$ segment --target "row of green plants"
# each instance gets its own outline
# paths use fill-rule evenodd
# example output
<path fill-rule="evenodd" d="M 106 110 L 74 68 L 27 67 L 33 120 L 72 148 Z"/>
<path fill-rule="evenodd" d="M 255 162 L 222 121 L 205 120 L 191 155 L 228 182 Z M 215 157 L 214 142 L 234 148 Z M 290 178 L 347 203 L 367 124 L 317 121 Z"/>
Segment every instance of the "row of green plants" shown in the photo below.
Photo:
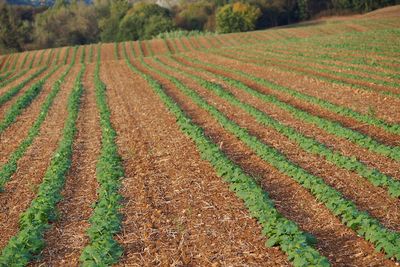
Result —
<path fill-rule="evenodd" d="M 311 61 L 319 64 L 324 66 L 340 68 L 344 68 L 347 70 L 356 71 L 361 73 L 365 75 L 372 75 L 379 76 L 385 78 L 398 79 L 400 75 L 394 73 L 382 72 L 373 71 L 369 69 L 364 65 L 358 65 L 351 62 L 343 58 L 338 57 L 333 55 L 323 53 L 319 54 L 315 51 L 308 47 L 301 47 L 309 44 L 309 42 L 303 44 L 302 42 L 299 48 L 299 44 L 295 45 L 291 45 L 287 42 L 279 45 L 266 46 L 266 42 L 260 45 L 253 46 L 254 48 L 262 50 L 277 56 L 282 54 L 283 52 L 286 58 L 291 58 L 297 60 L 302 60 Z M 335 51 L 332 52 L 336 53 Z"/>
<path fill-rule="evenodd" d="M 315 64 L 324 65 L 329 67 L 333 66 L 329 64 L 322 64 L 314 60 L 312 61 L 308 61 L 301 57 L 290 56 L 286 54 L 282 54 L 275 50 L 269 49 L 253 47 L 254 48 L 250 51 L 244 48 L 236 48 L 236 50 L 246 54 L 247 55 L 251 55 L 258 59 L 262 55 L 262 59 L 266 62 L 273 62 L 278 64 L 285 69 L 290 69 L 292 66 L 300 68 L 304 70 L 309 70 L 325 74 L 329 74 L 336 79 L 344 78 L 354 80 L 348 82 L 352 87 L 357 86 L 359 81 L 395 88 L 399 88 L 400 87 L 399 83 L 373 78 L 369 75 L 363 75 L 329 69 L 322 66 L 315 67 L 308 64 L 306 64 L 311 62 Z M 369 91 L 377 91 L 373 88 L 364 86 L 363 88 L 372 89 Z M 294 63 L 294 61 L 298 62 L 300 63 Z"/>
<path fill-rule="evenodd" d="M 1 89 L 7 85 L 23 76 L 30 70 L 27 69 L 23 69 L 17 73 L 17 71 L 13 71 L 11 77 L 1 82 L 0 83 L 0 89 Z"/>
<path fill-rule="evenodd" d="M 80 61 L 78 61 L 82 64 L 85 63 L 86 51 L 85 46 L 81 45 L 83 46 L 80 46 L 81 50 L 82 50 L 81 52 Z"/>
<path fill-rule="evenodd" d="M 45 83 L 59 68 L 59 66 L 56 66 L 46 74 L 43 78 L 36 82 L 31 86 L 29 88 L 26 92 L 19 97 L 16 101 L 7 111 L 3 119 L 0 123 L 0 133 L 4 132 L 4 130 L 10 126 L 23 111 L 27 107 L 31 104 L 33 100 L 37 97 L 42 90 Z"/>
<path fill-rule="evenodd" d="M 306 171 L 286 158 L 281 152 L 262 142 L 255 136 L 251 135 L 248 130 L 243 128 L 228 118 L 221 112 L 202 98 L 199 94 L 189 88 L 176 78 L 148 65 L 144 61 L 140 62 L 152 73 L 155 73 L 169 80 L 184 94 L 188 97 L 200 108 L 208 112 L 222 127 L 235 136 L 245 144 L 263 160 L 277 169 L 283 174 L 291 178 L 309 191 L 315 198 L 326 206 L 334 215 L 339 217 L 342 223 L 362 236 L 368 241 L 375 245 L 376 250 L 384 252 L 389 257 L 400 261 L 400 233 L 385 228 L 379 221 L 372 217 L 366 212 L 358 210 L 355 204 L 351 201 L 344 198 L 341 193 L 328 185 L 320 178 Z"/>
<path fill-rule="evenodd" d="M 92 45 L 94 44 L 90 45 L 89 56 L 89 62 L 93 62 L 94 52 L 94 45 Z"/>
<path fill-rule="evenodd" d="M 156 58 L 154 60 L 165 68 L 185 76 L 189 77 L 203 87 L 213 92 L 220 97 L 226 100 L 233 105 L 238 107 L 245 111 L 256 119 L 260 123 L 265 126 L 270 127 L 292 140 L 304 150 L 309 153 L 321 156 L 330 162 L 344 169 L 355 172 L 376 186 L 387 188 L 390 195 L 395 198 L 400 197 L 400 181 L 394 179 L 382 173 L 375 169 L 369 167 L 354 157 L 348 157 L 339 152 L 332 149 L 312 138 L 306 136 L 300 133 L 293 128 L 285 125 L 276 120 L 272 117 L 251 105 L 241 101 L 217 83 L 208 81 L 181 69 L 167 65 Z M 230 85 L 234 86 L 250 94 L 254 91 L 251 88 L 240 82 L 232 79 L 226 78 Z M 214 78 L 221 79 L 221 76 L 211 74 Z M 189 68 L 196 73 L 198 70 L 194 68 Z M 182 66 L 182 63 L 175 61 L 176 62 Z"/>
<path fill-rule="evenodd" d="M 46 65 L 49 66 L 53 63 L 51 62 L 54 52 L 54 48 L 51 48 L 50 52 L 47 58 Z"/>
<path fill-rule="evenodd" d="M 94 77 L 96 100 L 100 115 L 100 123 L 102 135 L 101 140 L 102 145 L 100 155 L 97 162 L 96 169 L 96 176 L 100 186 L 98 190 L 98 199 L 94 207 L 93 213 L 89 220 L 91 225 L 87 231 L 90 240 L 88 245 L 84 249 L 80 258 L 82 266 L 108 266 L 117 263 L 123 252 L 122 247 L 114 240 L 114 235 L 118 233 L 121 227 L 121 216 L 120 211 L 122 198 L 118 191 L 121 186 L 121 180 L 124 175 L 124 171 L 121 158 L 118 153 L 118 148 L 116 144 L 116 139 L 117 135 L 111 123 L 111 114 L 107 103 L 106 86 L 102 81 L 100 77 L 100 47 L 97 53 L 97 60 Z"/>
<path fill-rule="evenodd" d="M 0 76 L 0 82 L 4 81 L 5 80 L 13 74 L 13 71 L 8 71 L 4 73 Z"/>
<path fill-rule="evenodd" d="M 23 69 L 27 61 L 29 53 L 27 52 L 26 52 L 20 67 L 18 68 Z"/>
<path fill-rule="evenodd" d="M 0 106 L 12 99 L 15 95 L 21 91 L 25 86 L 26 85 L 34 79 L 41 75 L 44 72 L 48 69 L 47 67 L 43 67 L 41 68 L 32 74 L 27 78 L 17 85 L 11 88 L 0 96 Z M 27 72 L 20 72 L 25 74 Z"/>
<path fill-rule="evenodd" d="M 68 114 L 64 127 L 62 137 L 47 169 L 42 182 L 39 187 L 36 198 L 31 203 L 30 207 L 25 211 L 21 215 L 19 223 L 19 231 L 15 236 L 11 238 L 0 256 L 0 266 L 25 266 L 45 247 L 44 237 L 45 231 L 50 227 L 50 223 L 57 219 L 56 205 L 62 198 L 61 192 L 64 186 L 66 176 L 71 164 L 74 137 L 76 132 L 76 123 L 78 116 L 81 96 L 83 92 L 82 79 L 85 70 L 85 66 L 83 65 L 77 77 L 72 91 L 69 97 L 67 106 Z"/>
<path fill-rule="evenodd" d="M 0 172 L 0 191 L 2 191 L 6 182 L 10 179 L 17 169 L 17 165 L 19 160 L 25 153 L 29 147 L 33 142 L 40 132 L 40 128 L 46 118 L 49 111 L 53 104 L 54 100 L 58 94 L 65 79 L 71 69 L 75 64 L 75 58 L 73 58 L 72 62 L 62 74 L 58 80 L 53 84 L 52 88 L 45 101 L 42 105 L 39 115 L 30 129 L 27 136 L 21 143 L 18 147 L 10 156 L 7 162 L 1 167 Z M 11 112 L 8 114 L 13 114 L 13 118 L 15 119 L 19 112 L 17 106 L 15 106 L 15 112 Z M 42 85 L 47 78 L 46 77 L 37 83 L 39 83 Z M 60 66 L 56 66 L 53 70 L 55 72 Z M 48 76 L 52 75 L 49 72 Z"/>
<path fill-rule="evenodd" d="M 6 71 L 10 71 L 9 70 L 10 61 L 11 61 L 17 56 L 19 56 L 19 54 L 15 54 L 11 55 L 5 56 L 6 58 L 4 59 L 3 66 L 1 70 L 1 74 L 2 73 Z"/>
<path fill-rule="evenodd" d="M 282 63 L 277 62 L 277 60 L 271 59 L 262 54 L 255 51 L 248 51 L 247 49 L 243 49 L 237 48 L 236 51 L 240 51 L 243 53 L 236 53 L 233 56 L 231 52 L 219 51 L 217 53 L 226 57 L 238 60 L 238 59 L 247 63 L 251 63 L 260 66 L 271 65 L 281 70 L 289 72 L 296 73 L 317 79 L 340 85 L 347 86 L 370 92 L 374 92 L 380 94 L 393 97 L 400 98 L 400 93 L 377 89 L 364 85 L 359 84 L 354 82 L 346 81 L 345 79 L 341 79 L 340 76 L 347 76 L 351 74 L 344 74 L 340 72 L 336 72 L 318 68 L 310 66 L 306 67 L 303 66 L 299 67 L 295 67 L 301 65 L 292 63 L 288 64 Z M 322 75 L 320 73 L 329 73 L 331 76 Z"/>
<path fill-rule="evenodd" d="M 66 50 L 65 56 L 63 62 L 64 65 L 66 65 L 68 61 L 69 54 L 71 49 L 71 47 L 67 47 Z M 75 58 L 74 56 L 73 58 Z"/>
<path fill-rule="evenodd" d="M 35 65 L 40 66 L 42 64 L 44 56 L 46 50 L 42 50 L 41 54 L 40 54 L 38 63 Z"/>
<path fill-rule="evenodd" d="M 118 49 L 119 44 L 118 42 L 114 42 L 114 54 L 115 60 L 119 60 L 120 59 L 119 52 L 119 47 Z"/>
<path fill-rule="evenodd" d="M 46 118 L 49 111 L 53 104 L 54 100 L 58 94 L 64 81 L 66 77 L 70 71 L 73 65 L 73 62 L 63 73 L 59 79 L 53 84 L 52 89 L 48 95 L 45 101 L 41 107 L 39 115 L 30 129 L 26 138 L 22 141 L 18 147 L 9 157 L 8 161 L 1 167 L 0 172 L 0 191 L 2 191 L 6 182 L 10 181 L 9 180 L 16 171 L 18 162 L 33 142 L 40 132 L 40 128 Z"/>
<path fill-rule="evenodd" d="M 221 150 L 218 145 L 212 142 L 205 134 L 203 129 L 192 122 L 192 121 L 171 97 L 167 95 L 162 85 L 149 75 L 140 71 L 130 62 L 125 52 L 125 58 L 126 62 L 133 72 L 143 77 L 154 91 L 158 94 L 162 101 L 176 118 L 177 123 L 182 131 L 192 139 L 196 145 L 203 159 L 208 161 L 214 168 L 218 176 L 222 178 L 230 185 L 230 189 L 241 199 L 243 200 L 252 217 L 256 218 L 259 223 L 262 227 L 262 234 L 268 237 L 267 246 L 278 246 L 287 254 L 290 261 L 296 266 L 329 266 L 327 259 L 319 254 L 312 246 L 316 241 L 314 237 L 307 233 L 302 232 L 296 224 L 282 216 L 276 209 L 273 202 L 265 191 L 255 182 L 254 178 L 248 175 L 237 165 L 230 160 Z"/>
<path fill-rule="evenodd" d="M 193 31 L 179 30 L 175 30 L 173 31 L 163 32 L 155 36 L 153 39 L 169 39 L 185 37 L 190 36 L 188 37 L 196 36 L 194 37 L 201 36 L 210 36 L 217 35 L 213 32 L 205 31 L 191 30 Z"/>
<path fill-rule="evenodd" d="M 32 57 L 32 58 L 28 66 L 29 69 L 32 69 L 34 62 L 38 53 L 38 51 L 34 51 Z"/>
<path fill-rule="evenodd" d="M 274 104 L 283 109 L 289 111 L 292 115 L 301 120 L 315 125 L 331 134 L 344 138 L 354 143 L 371 151 L 391 158 L 397 161 L 400 161 L 400 148 L 388 146 L 379 142 L 372 138 L 355 130 L 348 128 L 337 122 L 331 121 L 322 117 L 318 117 L 280 100 L 274 96 L 255 91 L 255 92 L 260 99 L 266 102 Z M 272 90 L 284 92 L 298 99 L 305 100 L 318 105 L 330 111 L 343 115 L 347 114 L 353 118 L 357 117 L 361 121 L 367 121 L 372 125 L 376 125 L 377 121 L 373 117 L 360 114 L 347 108 L 336 105 L 324 100 L 313 97 L 285 87 L 264 79 L 242 71 L 225 66 L 221 66 L 214 64 L 198 60 L 193 58 L 185 57 L 185 60 L 192 62 L 202 69 L 206 69 L 216 74 L 216 69 L 250 80 L 262 86 L 264 86 Z M 392 129 L 397 129 L 395 124 Z"/>

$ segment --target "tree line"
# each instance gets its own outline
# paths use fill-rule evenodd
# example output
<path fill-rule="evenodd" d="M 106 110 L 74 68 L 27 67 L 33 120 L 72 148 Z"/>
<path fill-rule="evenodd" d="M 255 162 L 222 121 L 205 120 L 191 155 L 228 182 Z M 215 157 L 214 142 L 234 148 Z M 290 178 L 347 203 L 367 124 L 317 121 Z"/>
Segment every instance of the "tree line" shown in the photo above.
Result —
<path fill-rule="evenodd" d="M 113 0 L 95 0 L 90 4 L 77 0 L 56 0 L 51 7 L 40 7 L 13 5 L 7 4 L 6 0 L 0 0 L 0 53 L 74 45 L 78 45 L 97 42 L 107 42 L 150 39 L 162 33 L 178 31 L 182 34 L 193 32 L 215 32 L 222 33 L 246 31 L 284 25 L 306 20 L 323 15 L 362 13 L 390 5 L 400 4 L 400 0 L 240 0 L 216 0 L 182 1 L 175 5 L 166 7 L 143 1 Z"/>

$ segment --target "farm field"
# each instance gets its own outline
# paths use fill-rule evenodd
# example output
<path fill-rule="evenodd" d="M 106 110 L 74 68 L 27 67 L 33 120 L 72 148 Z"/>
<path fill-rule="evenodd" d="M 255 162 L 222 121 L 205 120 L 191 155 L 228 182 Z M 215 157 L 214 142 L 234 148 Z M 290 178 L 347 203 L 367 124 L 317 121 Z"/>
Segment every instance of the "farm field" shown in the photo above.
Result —
<path fill-rule="evenodd" d="M 0 266 L 370 266 L 400 266 L 400 5 L 357 16 L 324 19 L 262 31 L 56 48 L 0 56 Z"/>

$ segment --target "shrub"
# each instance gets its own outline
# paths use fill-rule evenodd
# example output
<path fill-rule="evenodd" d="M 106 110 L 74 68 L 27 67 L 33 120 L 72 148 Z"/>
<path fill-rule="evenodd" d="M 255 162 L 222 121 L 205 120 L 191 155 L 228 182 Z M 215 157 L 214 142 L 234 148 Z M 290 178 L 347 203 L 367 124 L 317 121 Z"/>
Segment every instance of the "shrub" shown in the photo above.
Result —
<path fill-rule="evenodd" d="M 260 9 L 254 6 L 244 3 L 236 2 L 238 3 L 230 4 L 226 5 L 219 9 L 216 16 L 217 31 L 220 33 L 241 32 L 246 31 L 250 31 L 255 29 L 256 21 L 261 15 Z"/>

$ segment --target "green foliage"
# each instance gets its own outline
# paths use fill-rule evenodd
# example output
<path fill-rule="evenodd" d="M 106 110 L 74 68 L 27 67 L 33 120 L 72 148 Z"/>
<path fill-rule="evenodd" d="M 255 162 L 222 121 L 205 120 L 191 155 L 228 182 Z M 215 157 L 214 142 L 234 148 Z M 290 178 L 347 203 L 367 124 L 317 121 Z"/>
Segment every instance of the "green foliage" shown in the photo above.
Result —
<path fill-rule="evenodd" d="M 200 36 L 206 36 L 215 35 L 215 33 L 207 31 L 203 31 L 193 30 L 189 31 L 183 30 L 172 30 L 174 31 L 163 32 L 154 37 L 154 39 L 164 39 L 179 38 L 183 37 Z"/>
<path fill-rule="evenodd" d="M 48 67 L 43 67 L 34 73 L 17 85 L 13 87 L 0 96 L 0 106 L 7 102 L 8 101 L 20 91 L 24 86 L 44 72 L 47 68 Z M 19 74 L 23 73 L 24 74 L 25 74 L 24 71 Z"/>
<path fill-rule="evenodd" d="M 261 12 L 259 8 L 245 3 L 237 2 L 238 3 L 230 4 L 226 5 L 220 9 L 218 11 L 216 15 L 216 25 L 218 33 L 224 33 L 239 32 L 250 31 L 255 29 L 257 19 L 261 16 Z"/>
<path fill-rule="evenodd" d="M 118 40 L 122 41 L 131 40 L 146 39 L 150 39 L 154 36 L 158 35 L 159 33 L 171 31 L 175 28 L 172 20 L 169 13 L 169 10 L 154 4 L 141 3 L 136 5 L 130 9 L 122 20 L 119 26 L 119 35 Z"/>
<path fill-rule="evenodd" d="M 124 175 L 121 157 L 119 157 L 118 150 L 115 140 L 117 135 L 111 124 L 111 114 L 107 103 L 106 88 L 100 77 L 100 49 L 98 49 L 97 60 L 94 78 L 96 98 L 97 105 L 100 113 L 100 123 L 102 135 L 102 146 L 100 156 L 97 163 L 96 170 L 96 176 L 101 188 L 98 189 L 99 197 L 90 220 L 91 225 L 87 232 L 91 242 L 84 249 L 81 255 L 80 260 L 83 266 L 108 266 L 117 263 L 122 254 L 122 249 L 114 239 L 114 235 L 120 231 L 121 225 L 121 216 L 119 212 L 121 199 L 121 196 L 118 191 L 121 185 L 121 180 Z"/>
<path fill-rule="evenodd" d="M 340 218 L 343 224 L 356 231 L 360 235 L 375 245 L 378 251 L 382 251 L 389 257 L 400 259 L 400 233 L 392 231 L 386 228 L 378 221 L 365 212 L 358 210 L 355 204 L 351 201 L 346 199 L 336 190 L 328 185 L 320 178 L 308 172 L 289 160 L 279 151 L 272 147 L 267 145 L 259 140 L 256 136 L 251 135 L 248 130 L 243 128 L 228 118 L 220 111 L 205 100 L 195 91 L 190 89 L 177 79 L 154 68 L 146 65 L 151 71 L 168 79 L 173 83 L 198 106 L 206 111 L 214 118 L 218 121 L 221 126 L 229 132 L 234 135 L 251 149 L 262 159 L 273 166 L 285 175 L 289 176 L 295 181 L 308 190 L 336 216 Z M 284 251 L 284 247 L 281 246 Z"/>
<path fill-rule="evenodd" d="M 29 34 L 30 29 L 28 24 L 23 22 L 16 14 L 10 6 L 6 4 L 6 1 L 0 0 L 0 54 L 8 52 L 12 52 L 19 51 L 23 48 L 25 40 L 24 36 Z"/>
<path fill-rule="evenodd" d="M 41 108 L 39 115 L 34 123 L 30 129 L 27 136 L 21 143 L 18 147 L 10 156 L 8 160 L 2 167 L 0 171 L 0 192 L 4 185 L 11 177 L 17 169 L 17 164 L 20 158 L 22 157 L 33 142 L 40 132 L 40 128 L 46 118 L 49 111 L 56 97 L 61 89 L 61 86 L 73 65 L 70 65 L 61 76 L 54 84 L 51 90 Z M 60 67 L 56 67 L 57 70 Z"/>
<path fill-rule="evenodd" d="M 355 158 L 346 156 L 328 147 L 314 139 L 306 136 L 298 132 L 293 128 L 283 124 L 261 111 L 250 105 L 239 100 L 232 94 L 226 91 L 218 84 L 204 80 L 197 76 L 184 72 L 179 69 L 168 66 L 157 60 L 157 62 L 165 67 L 189 77 L 200 84 L 205 88 L 212 91 L 217 95 L 231 103 L 231 104 L 240 108 L 251 115 L 261 124 L 274 129 L 299 145 L 305 151 L 319 156 L 336 165 L 344 169 L 355 172 L 370 182 L 375 186 L 387 187 L 389 195 L 396 198 L 400 197 L 400 181 L 396 180 L 391 177 L 384 174 L 375 169 L 374 170 Z M 264 98 L 264 95 L 240 82 L 225 76 L 215 74 L 208 72 L 209 74 L 226 82 L 231 85 L 244 91 L 260 99 Z M 273 102 L 273 97 L 269 99 Z M 193 70 L 198 70 L 193 68 Z"/>
<path fill-rule="evenodd" d="M 59 1 L 61 2 L 46 11 L 36 16 L 34 36 L 35 42 L 38 47 L 45 48 L 62 46 L 91 43 L 97 41 L 99 31 L 97 23 L 95 19 L 96 15 L 94 6 L 88 5 L 80 1 L 72 4 L 67 4 L 63 1 Z"/>
<path fill-rule="evenodd" d="M 83 90 L 81 81 L 86 67 L 83 65 L 76 79 L 74 87 L 68 99 L 68 116 L 64 128 L 62 138 L 52 158 L 49 166 L 39 187 L 36 198 L 32 201 L 30 207 L 24 212 L 21 215 L 19 223 L 19 232 L 13 237 L 10 240 L 3 250 L 0 256 L 0 266 L 24 266 L 28 264 L 45 246 L 44 237 L 44 233 L 49 227 L 49 223 L 55 220 L 56 208 L 57 203 L 62 199 L 61 192 L 64 186 L 65 178 L 70 166 L 71 162 L 73 147 L 73 142 L 76 131 L 76 123 L 78 116 L 80 105 L 80 100 Z"/>
<path fill-rule="evenodd" d="M 181 4 L 178 11 L 176 11 L 175 20 L 175 24 L 179 27 L 186 30 L 193 31 L 193 30 L 198 31 L 203 31 L 212 27 L 213 27 L 212 23 L 214 18 L 215 8 L 216 8 L 212 1 L 206 1 L 198 1 L 191 3 L 190 2 Z"/>
<path fill-rule="evenodd" d="M 284 102 L 271 95 L 266 95 L 260 94 L 261 99 L 267 102 L 273 103 L 283 109 L 288 111 L 298 119 L 311 123 L 331 134 L 344 138 L 360 146 L 382 155 L 387 156 L 397 161 L 400 161 L 400 147 L 391 147 L 380 143 L 372 138 L 352 129 L 347 128 L 339 123 L 328 120 L 322 117 L 318 117 Z M 201 62 L 197 60 L 193 60 L 193 61 L 205 66 L 207 66 L 229 72 L 253 81 L 260 85 L 265 86 L 273 90 L 284 92 L 296 98 L 319 105 L 324 108 L 339 114 L 351 117 L 368 124 L 381 126 L 386 125 L 387 129 L 391 128 L 394 131 L 398 131 L 398 124 L 392 126 L 387 124 L 380 120 L 365 114 L 361 114 L 349 108 L 343 107 L 322 99 L 309 95 L 300 92 L 283 86 L 270 81 L 239 70 L 230 69 L 226 66 L 220 66 L 213 64 Z"/>
<path fill-rule="evenodd" d="M 110 1 L 105 0 L 101 1 L 95 1 L 96 13 L 99 15 L 98 26 L 100 30 L 100 38 L 102 42 L 112 42 L 118 40 L 119 30 L 120 24 L 126 13 L 129 9 L 129 5 L 127 0 L 120 0 Z"/>
<path fill-rule="evenodd" d="M 295 223 L 285 218 L 275 209 L 274 204 L 265 191 L 257 184 L 253 178 L 248 175 L 238 166 L 231 161 L 221 150 L 218 145 L 212 142 L 204 133 L 204 129 L 195 124 L 191 120 L 170 96 L 167 95 L 162 85 L 149 75 L 141 72 L 130 63 L 125 53 L 125 59 L 129 67 L 136 73 L 142 76 L 159 96 L 169 110 L 176 118 L 177 123 L 183 132 L 189 136 L 195 143 L 203 159 L 209 161 L 214 168 L 218 176 L 223 178 L 226 182 L 230 184 L 230 189 L 235 192 L 238 197 L 243 200 L 252 217 L 256 218 L 263 228 L 262 234 L 268 237 L 267 246 L 278 246 L 287 254 L 290 261 L 296 266 L 329 266 L 329 261 L 310 245 L 315 242 L 315 239 L 301 231 Z M 181 91 L 187 88 L 174 78 L 152 68 L 141 60 L 141 63 L 152 72 L 156 72 L 172 81 Z"/>

